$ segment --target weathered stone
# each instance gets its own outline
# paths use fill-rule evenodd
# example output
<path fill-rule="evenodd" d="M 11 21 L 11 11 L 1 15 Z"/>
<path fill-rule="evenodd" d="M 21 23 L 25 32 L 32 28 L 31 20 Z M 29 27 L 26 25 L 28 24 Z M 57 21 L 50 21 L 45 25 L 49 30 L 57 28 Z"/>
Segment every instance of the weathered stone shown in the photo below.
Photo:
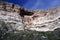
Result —
<path fill-rule="evenodd" d="M 23 29 L 28 29 L 28 30 L 36 30 L 36 31 L 53 31 L 54 29 L 56 29 L 56 28 L 60 28 L 59 25 L 60 23 L 59 23 L 60 21 L 56 21 L 59 20 L 60 17 L 60 7 L 56 7 L 56 8 L 50 8 L 50 9 L 46 9 L 46 10 L 27 10 L 27 9 L 21 7 L 21 6 L 18 5 L 14 5 L 13 3 L 3 2 L 0 3 L 0 14 L 1 16 L 0 16 L 0 20 L 3 20 L 9 24 L 15 27 L 13 29 L 17 28 L 16 29 L 19 29 L 20 30 L 20 27 L 17 27 L 17 26 L 20 26 L 20 24 Z M 57 23 L 56 25 L 55 23 Z M 11 24 L 12 23 L 12 24 Z M 16 24 L 16 25 L 15 24 Z M 24 25 L 23 25 L 24 24 Z M 23 27 L 22 26 L 23 26 Z"/>

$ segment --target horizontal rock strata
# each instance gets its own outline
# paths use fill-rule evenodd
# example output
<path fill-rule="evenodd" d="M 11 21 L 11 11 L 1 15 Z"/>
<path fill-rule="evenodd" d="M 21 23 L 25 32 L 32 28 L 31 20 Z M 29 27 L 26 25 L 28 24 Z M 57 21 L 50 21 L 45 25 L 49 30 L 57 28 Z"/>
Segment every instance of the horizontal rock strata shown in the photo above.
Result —
<path fill-rule="evenodd" d="M 12 28 L 18 30 L 22 30 L 20 29 L 24 30 L 25 29 L 30 30 L 43 31 L 52 31 L 57 28 L 60 28 L 60 7 L 57 7 L 44 10 L 27 10 L 27 9 L 22 7 L 18 5 L 16 5 L 12 3 L 4 2 L 0 2 L 0 20 L 2 20 L 7 24 L 12 25 Z"/>

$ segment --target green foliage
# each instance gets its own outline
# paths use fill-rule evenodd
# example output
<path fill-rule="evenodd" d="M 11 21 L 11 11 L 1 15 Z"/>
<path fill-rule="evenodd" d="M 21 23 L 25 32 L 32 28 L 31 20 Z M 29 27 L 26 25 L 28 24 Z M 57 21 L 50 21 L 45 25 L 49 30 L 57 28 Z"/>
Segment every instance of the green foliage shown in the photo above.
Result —
<path fill-rule="evenodd" d="M 19 32 L 15 31 L 17 32 L 12 32 L 8 35 L 9 36 L 4 39 L 5 40 L 60 40 L 60 35 L 58 31 L 56 32 L 57 31 L 49 32 L 42 32 L 30 31 L 17 31 Z"/>
<path fill-rule="evenodd" d="M 13 30 L 9 32 L 7 31 L 9 30 L 5 23 L 4 22 L 0 22 L 0 40 L 60 40 L 60 29 L 57 29 L 51 32 L 50 31 L 48 32 L 40 32 L 27 30 L 26 30 L 21 31 L 23 30 L 19 31 L 14 30 L 16 31 Z"/>

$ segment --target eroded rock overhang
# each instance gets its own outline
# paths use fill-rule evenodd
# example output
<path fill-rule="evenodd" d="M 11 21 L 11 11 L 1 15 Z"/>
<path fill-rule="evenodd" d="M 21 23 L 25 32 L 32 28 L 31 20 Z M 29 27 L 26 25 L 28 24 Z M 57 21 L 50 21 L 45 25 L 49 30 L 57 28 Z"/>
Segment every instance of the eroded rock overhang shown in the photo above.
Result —
<path fill-rule="evenodd" d="M 0 10 L 1 12 L 3 11 L 8 13 L 9 12 L 9 14 L 12 13 L 12 15 L 15 15 L 16 12 L 16 16 L 18 16 L 19 14 L 20 18 L 18 18 L 20 21 L 18 21 L 22 23 L 23 26 L 23 29 L 27 29 L 27 30 L 36 30 L 36 31 L 53 31 L 54 29 L 56 29 L 56 28 L 60 28 L 60 7 L 50 8 L 50 9 L 46 9 L 46 10 L 28 10 L 26 8 L 23 8 L 20 6 L 19 5 L 15 5 L 13 3 L 8 3 L 8 2 L 0 2 Z M 21 28 L 17 30 L 20 30 L 22 28 L 22 25 Z M 19 26 L 15 28 L 19 28 Z M 20 20 L 20 19 L 22 19 Z M 2 16 L 3 17 L 3 16 Z M 8 17 L 7 18 L 8 18 Z M 16 17 L 15 17 L 16 18 Z M 4 18 L 3 19 L 4 19 Z M 11 21 L 11 20 L 10 21 Z M 22 20 L 22 21 L 21 20 Z M 20 25 L 21 25 L 21 24 Z"/>

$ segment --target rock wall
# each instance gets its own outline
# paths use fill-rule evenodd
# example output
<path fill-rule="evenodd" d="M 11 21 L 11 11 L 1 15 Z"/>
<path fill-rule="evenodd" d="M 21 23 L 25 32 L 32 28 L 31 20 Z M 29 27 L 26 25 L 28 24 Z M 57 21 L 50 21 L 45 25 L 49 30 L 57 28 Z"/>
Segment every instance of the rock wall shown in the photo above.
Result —
<path fill-rule="evenodd" d="M 26 29 L 30 30 L 43 31 L 52 31 L 57 28 L 60 28 L 60 24 L 59 26 L 60 22 L 59 19 L 60 21 L 60 7 L 57 7 L 44 10 L 27 10 L 27 9 L 22 7 L 18 5 L 12 4 L 14 3 L 2 2 L 1 0 L 0 5 L 0 20 L 2 20 L 10 25 L 12 25 L 12 28 L 15 29 L 19 30 L 24 29 L 22 30 Z"/>
<path fill-rule="evenodd" d="M 59 11 L 60 8 L 59 7 L 55 7 L 57 8 L 54 8 L 46 10 L 34 10 L 33 13 L 35 13 L 31 16 L 30 17 L 31 20 L 29 24 L 27 23 L 26 29 L 34 30 L 39 31 L 52 31 L 57 28 L 60 28 L 60 24 L 59 26 L 60 22 L 59 24 L 60 21 L 56 21 L 59 20 L 60 20 L 59 17 L 60 19 L 60 9 Z"/>
<path fill-rule="evenodd" d="M 20 10 L 19 10 L 20 6 L 17 5 L 15 5 L 11 3 L 8 3 L 8 2 L 0 2 L 0 21 L 4 21 L 8 27 L 9 30 L 24 30 L 24 24 L 22 23 L 22 19 L 21 16 L 19 14 L 20 13 Z M 18 12 L 19 11 L 19 12 Z"/>

